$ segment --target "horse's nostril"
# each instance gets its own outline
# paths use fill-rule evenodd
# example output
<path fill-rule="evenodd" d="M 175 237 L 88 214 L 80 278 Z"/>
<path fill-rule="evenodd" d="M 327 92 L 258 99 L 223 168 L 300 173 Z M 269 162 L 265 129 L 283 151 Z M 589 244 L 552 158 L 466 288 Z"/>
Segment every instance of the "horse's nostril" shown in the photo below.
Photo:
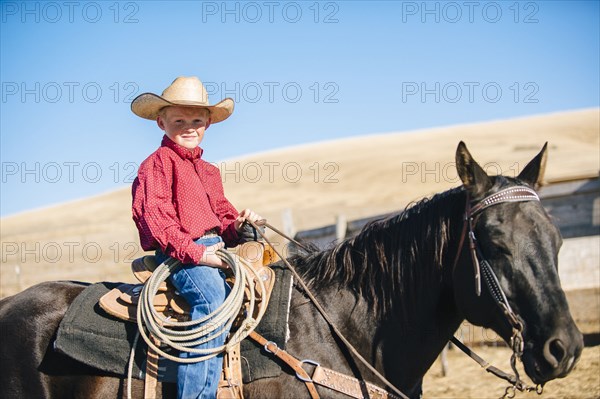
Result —
<path fill-rule="evenodd" d="M 565 358 L 566 354 L 565 346 L 561 340 L 557 338 L 550 338 L 546 343 L 544 347 L 544 356 L 547 361 L 553 368 L 557 368 L 562 360 Z"/>

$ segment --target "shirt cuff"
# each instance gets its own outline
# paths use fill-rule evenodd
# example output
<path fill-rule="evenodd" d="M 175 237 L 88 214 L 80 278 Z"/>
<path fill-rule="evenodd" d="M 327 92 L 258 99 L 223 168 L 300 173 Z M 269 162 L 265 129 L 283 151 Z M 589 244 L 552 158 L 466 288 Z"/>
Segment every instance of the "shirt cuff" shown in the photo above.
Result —
<path fill-rule="evenodd" d="M 167 248 L 166 254 L 171 257 L 175 258 L 185 265 L 197 265 L 201 264 L 201 261 L 207 247 L 201 244 L 197 244 L 192 241 L 190 245 L 186 248 L 183 248 L 178 251 L 171 248 Z"/>

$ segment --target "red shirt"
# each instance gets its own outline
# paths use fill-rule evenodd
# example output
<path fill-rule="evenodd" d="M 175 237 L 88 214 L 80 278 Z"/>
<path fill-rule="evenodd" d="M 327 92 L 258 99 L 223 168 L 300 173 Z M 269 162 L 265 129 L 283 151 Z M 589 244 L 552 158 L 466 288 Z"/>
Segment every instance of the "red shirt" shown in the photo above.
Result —
<path fill-rule="evenodd" d="M 132 189 L 133 203 L 132 207 L 133 217 L 139 232 L 141 245 L 144 250 L 161 249 L 165 254 L 181 261 L 185 264 L 199 264 L 205 250 L 205 246 L 196 244 L 194 240 L 202 236 L 208 231 L 214 229 L 223 239 L 227 246 L 234 246 L 238 244 L 239 238 L 233 223 L 239 213 L 225 197 L 221 177 L 218 168 L 201 159 L 202 151 L 200 147 L 190 150 L 173 142 L 165 135 L 159 148 L 140 165 L 137 177 L 133 183 Z"/>

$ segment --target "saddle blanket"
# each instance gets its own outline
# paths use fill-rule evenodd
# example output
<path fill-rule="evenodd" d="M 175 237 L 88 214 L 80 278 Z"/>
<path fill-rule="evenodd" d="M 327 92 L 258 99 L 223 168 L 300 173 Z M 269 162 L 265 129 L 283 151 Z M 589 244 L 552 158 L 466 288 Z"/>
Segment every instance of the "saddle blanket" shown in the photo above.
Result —
<path fill-rule="evenodd" d="M 59 327 L 54 345 L 55 349 L 80 362 L 106 372 L 123 377 L 127 376 L 130 354 L 137 331 L 137 324 L 120 320 L 106 313 L 98 304 L 99 298 L 122 283 L 103 282 L 90 285 L 73 301 Z M 285 349 L 292 284 L 291 272 L 284 267 L 273 265 L 276 281 L 267 310 L 256 331 L 267 339 L 275 342 L 281 348 Z M 264 350 L 261 346 L 246 338 L 241 344 L 243 380 L 246 383 L 262 378 L 275 377 L 281 373 L 281 368 Z M 133 378 L 144 379 L 147 345 L 140 336 L 136 347 L 133 368 Z M 158 380 L 162 382 L 175 382 L 178 364 L 162 357 L 159 361 Z"/>

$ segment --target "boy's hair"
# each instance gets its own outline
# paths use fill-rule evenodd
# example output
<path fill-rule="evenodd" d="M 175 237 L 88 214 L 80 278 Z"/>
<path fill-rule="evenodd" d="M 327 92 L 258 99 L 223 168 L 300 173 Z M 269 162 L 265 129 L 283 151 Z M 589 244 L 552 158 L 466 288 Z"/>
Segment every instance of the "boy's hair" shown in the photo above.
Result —
<path fill-rule="evenodd" d="M 162 107 L 158 112 L 158 116 L 162 118 L 164 118 L 166 113 L 166 108 L 169 106 L 164 106 L 166 107 Z"/>

